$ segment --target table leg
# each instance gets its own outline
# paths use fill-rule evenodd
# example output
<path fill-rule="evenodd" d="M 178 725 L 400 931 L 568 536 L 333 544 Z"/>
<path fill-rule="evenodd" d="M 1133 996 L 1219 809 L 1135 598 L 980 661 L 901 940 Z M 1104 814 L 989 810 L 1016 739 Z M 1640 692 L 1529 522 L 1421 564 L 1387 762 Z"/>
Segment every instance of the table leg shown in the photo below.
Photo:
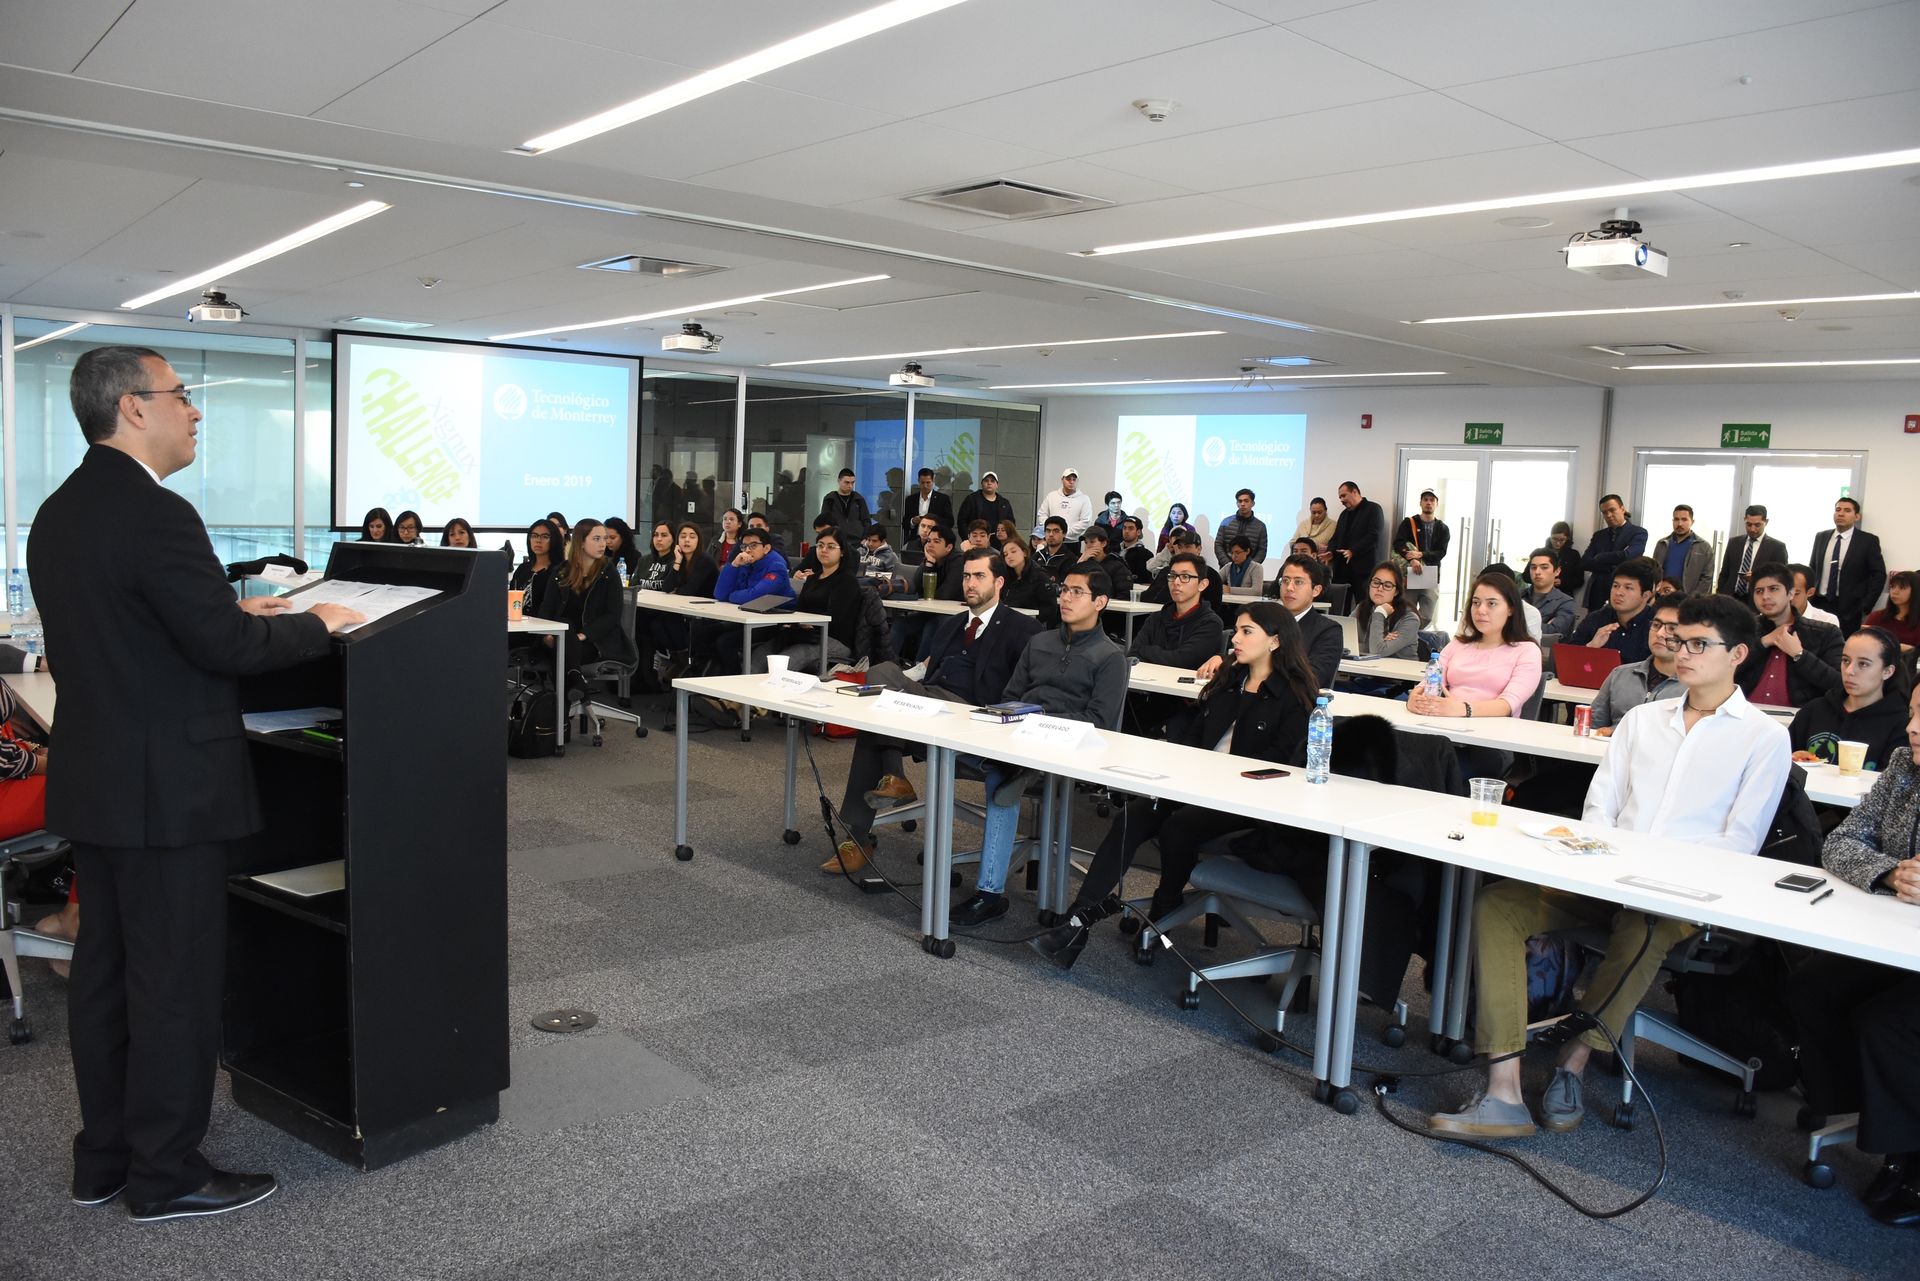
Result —
<path fill-rule="evenodd" d="M 801 838 L 796 821 L 796 778 L 801 722 L 797 716 L 788 715 L 786 730 L 783 816 L 784 826 L 782 838 L 787 845 L 797 845 Z"/>
<path fill-rule="evenodd" d="M 1429 1022 L 1430 1044 L 1438 1052 L 1444 1028 L 1452 961 L 1452 942 L 1458 871 L 1456 864 L 1442 864 L 1436 919 L 1436 942 L 1430 978 L 1430 1011 Z"/>
<path fill-rule="evenodd" d="M 752 639 L 756 628 L 754 624 L 749 623 L 742 626 L 742 674 L 750 674 Z M 740 742 L 750 741 L 752 708 L 743 702 L 741 708 Z"/>
<path fill-rule="evenodd" d="M 818 674 L 821 680 L 826 680 L 829 668 L 829 661 L 827 651 L 829 636 L 829 624 L 823 622 L 819 627 L 820 636 L 819 645 L 819 669 Z"/>
<path fill-rule="evenodd" d="M 1371 847 L 1362 841 L 1348 843 L 1346 880 L 1336 985 L 1337 995 L 1329 1081 L 1335 1091 L 1333 1100 L 1336 1110 L 1349 1113 L 1357 1109 L 1359 1098 L 1351 1090 L 1353 1044 L 1357 1019 L 1360 955 L 1364 940 L 1363 920 L 1367 895 Z"/>
<path fill-rule="evenodd" d="M 1071 779 L 1061 778 L 1058 782 L 1060 791 L 1057 807 L 1059 834 L 1054 853 L 1051 876 L 1042 890 L 1051 894 L 1047 904 L 1056 914 L 1065 912 L 1068 902 L 1066 891 L 1069 871 L 1072 865 L 1073 801 L 1075 784 Z"/>
<path fill-rule="evenodd" d="M 1131 653 L 1133 637 L 1135 614 L 1131 611 L 1123 612 L 1124 623 L 1125 647 L 1126 652 Z"/>
<path fill-rule="evenodd" d="M 1327 859 L 1326 887 L 1322 911 L 1321 952 L 1314 1052 L 1315 1097 L 1324 1102 L 1331 1094 L 1330 1077 L 1335 1007 L 1334 994 L 1338 978 L 1338 966 L 1346 872 L 1346 853 L 1344 837 L 1330 835 Z"/>
<path fill-rule="evenodd" d="M 568 721 L 566 699 L 566 678 L 567 666 L 566 653 L 569 636 L 567 631 L 562 630 L 555 638 L 556 729 L 555 733 L 556 754 L 563 752 L 567 739 Z"/>
<path fill-rule="evenodd" d="M 949 935 L 955 754 L 949 749 L 929 748 L 927 760 L 928 797 L 922 822 L 927 825 L 923 838 L 923 923 L 925 927 L 923 946 L 930 954 L 950 958 L 954 953 L 954 945 Z"/>
<path fill-rule="evenodd" d="M 1460 875 L 1453 941 L 1453 970 L 1448 998 L 1447 1021 L 1447 1037 L 1457 1044 L 1463 1039 L 1467 1006 L 1468 986 L 1473 967 L 1471 951 L 1474 907 L 1481 880 L 1478 872 L 1463 869 Z"/>
<path fill-rule="evenodd" d="M 692 860 L 693 852 L 688 842 L 688 810 L 687 791 L 688 769 L 688 709 L 689 696 L 686 688 L 676 688 L 675 767 L 675 845 L 674 852 L 676 859 L 683 862 Z"/>

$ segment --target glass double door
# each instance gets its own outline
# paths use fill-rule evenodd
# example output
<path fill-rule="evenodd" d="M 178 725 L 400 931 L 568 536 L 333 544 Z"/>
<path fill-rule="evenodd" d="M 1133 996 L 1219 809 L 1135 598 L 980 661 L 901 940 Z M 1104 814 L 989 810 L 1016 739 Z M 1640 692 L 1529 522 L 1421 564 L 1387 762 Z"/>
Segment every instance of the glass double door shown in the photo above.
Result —
<path fill-rule="evenodd" d="M 1398 488 L 1389 517 L 1394 530 L 1402 518 L 1419 512 L 1419 495 L 1431 488 L 1438 498 L 1437 517 L 1449 527 L 1450 546 L 1434 587 L 1439 594 L 1433 615 L 1437 627 L 1455 620 L 1475 574 L 1490 562 L 1503 561 L 1522 573 L 1527 554 L 1545 543 L 1554 522 L 1571 519 L 1577 450 L 1513 447 L 1454 448 L 1402 446 L 1399 451 Z"/>
<path fill-rule="evenodd" d="M 1726 541 L 1742 536 L 1745 507 L 1756 504 L 1768 508 L 1768 535 L 1783 540 L 1791 558 L 1810 557 L 1815 535 L 1831 527 L 1835 499 L 1847 495 L 1861 500 L 1866 455 L 1857 452 L 1773 451 L 1729 455 L 1726 451 L 1692 451 L 1637 449 L 1633 501 L 1636 522 L 1649 529 L 1649 549 L 1670 531 L 1672 510 L 1677 503 L 1693 506 L 1695 531 L 1714 546 L 1716 572 Z"/>

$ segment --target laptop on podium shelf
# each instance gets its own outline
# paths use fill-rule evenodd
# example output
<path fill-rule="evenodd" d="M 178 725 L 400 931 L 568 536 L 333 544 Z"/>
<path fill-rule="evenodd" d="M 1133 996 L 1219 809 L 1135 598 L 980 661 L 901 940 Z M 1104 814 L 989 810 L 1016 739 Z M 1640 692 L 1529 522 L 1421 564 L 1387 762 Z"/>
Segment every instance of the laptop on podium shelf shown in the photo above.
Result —
<path fill-rule="evenodd" d="M 1622 663 L 1622 656 L 1617 650 L 1562 643 L 1555 646 L 1553 663 L 1555 676 L 1562 684 L 1576 688 L 1598 689 L 1610 673 Z"/>

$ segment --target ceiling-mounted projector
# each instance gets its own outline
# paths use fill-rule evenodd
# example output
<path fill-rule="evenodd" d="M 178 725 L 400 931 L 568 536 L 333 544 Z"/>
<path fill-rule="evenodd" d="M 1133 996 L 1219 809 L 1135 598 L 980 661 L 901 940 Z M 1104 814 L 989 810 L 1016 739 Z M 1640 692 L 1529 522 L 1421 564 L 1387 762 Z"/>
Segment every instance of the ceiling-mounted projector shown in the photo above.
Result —
<path fill-rule="evenodd" d="M 1628 219 L 1608 219 L 1595 231 L 1576 233 L 1563 250 L 1569 269 L 1607 280 L 1629 280 L 1650 277 L 1665 278 L 1668 273 L 1668 255 L 1638 239 L 1642 232 L 1641 223 Z"/>
<path fill-rule="evenodd" d="M 719 350 L 723 338 L 706 330 L 696 320 L 684 323 L 680 333 L 666 336 L 662 339 L 661 350 L 668 352 L 692 352 L 712 354 Z"/>
<path fill-rule="evenodd" d="M 190 322 L 239 323 L 247 314 L 241 306 L 230 301 L 224 292 L 210 290 L 202 294 L 202 301 L 187 310 L 186 317 Z"/>
<path fill-rule="evenodd" d="M 936 385 L 935 379 L 923 373 L 920 364 L 913 362 L 908 362 L 897 372 L 889 376 L 889 385 L 898 387 L 931 388 Z"/>

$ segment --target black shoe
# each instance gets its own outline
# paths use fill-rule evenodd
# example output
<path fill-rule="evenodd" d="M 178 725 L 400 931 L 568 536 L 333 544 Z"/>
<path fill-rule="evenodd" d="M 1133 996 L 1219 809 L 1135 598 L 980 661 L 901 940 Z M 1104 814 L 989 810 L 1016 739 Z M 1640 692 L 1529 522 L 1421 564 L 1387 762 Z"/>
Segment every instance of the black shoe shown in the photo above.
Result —
<path fill-rule="evenodd" d="M 1920 1226 L 1920 1190 L 1911 1183 L 1902 1185 L 1883 1203 L 1872 1208 L 1870 1212 L 1873 1218 L 1881 1224 L 1894 1227 L 1908 1228 Z"/>
<path fill-rule="evenodd" d="M 1882 1205 L 1893 1198 L 1907 1178 L 1908 1174 L 1916 1169 L 1915 1154 L 1909 1153 L 1887 1154 L 1881 1168 L 1861 1196 L 1862 1202 L 1870 1208 Z"/>
<path fill-rule="evenodd" d="M 950 910 L 949 921 L 951 925 L 963 927 L 975 927 L 1004 914 L 1008 910 L 1009 902 L 1005 895 L 981 891 L 964 903 Z"/>
<path fill-rule="evenodd" d="M 85 1207 L 96 1207 L 108 1204 L 117 1198 L 127 1185 L 123 1176 L 116 1181 L 83 1187 L 76 1182 L 71 1188 L 73 1204 Z"/>
<path fill-rule="evenodd" d="M 270 1197 L 278 1189 L 274 1176 L 262 1173 L 239 1173 L 214 1170 L 206 1183 L 193 1192 L 167 1200 L 148 1203 L 128 1203 L 129 1217 L 138 1222 L 152 1222 L 179 1218 L 215 1215 L 243 1208 Z"/>

